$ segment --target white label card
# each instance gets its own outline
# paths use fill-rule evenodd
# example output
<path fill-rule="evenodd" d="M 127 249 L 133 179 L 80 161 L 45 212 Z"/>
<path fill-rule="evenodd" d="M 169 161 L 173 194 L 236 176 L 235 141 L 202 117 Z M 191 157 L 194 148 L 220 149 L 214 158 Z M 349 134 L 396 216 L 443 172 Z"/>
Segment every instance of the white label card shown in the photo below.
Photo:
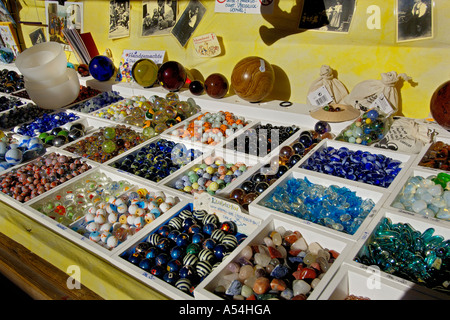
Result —
<path fill-rule="evenodd" d="M 324 106 L 332 102 L 333 102 L 333 98 L 326 88 L 325 86 L 320 87 L 314 91 L 308 94 L 308 98 L 311 104 L 315 106 L 320 106 L 318 107 Z"/>
<path fill-rule="evenodd" d="M 387 116 L 391 115 L 394 111 L 390 103 L 386 98 L 383 93 L 380 93 L 376 99 L 372 103 L 369 108 L 370 109 L 375 108 L 383 112 Z"/>
<path fill-rule="evenodd" d="M 260 13 L 268 14 L 272 14 L 274 5 L 273 4 L 273 0 L 215 0 L 215 12 L 226 13 L 233 13 L 256 14 L 262 14 Z"/>

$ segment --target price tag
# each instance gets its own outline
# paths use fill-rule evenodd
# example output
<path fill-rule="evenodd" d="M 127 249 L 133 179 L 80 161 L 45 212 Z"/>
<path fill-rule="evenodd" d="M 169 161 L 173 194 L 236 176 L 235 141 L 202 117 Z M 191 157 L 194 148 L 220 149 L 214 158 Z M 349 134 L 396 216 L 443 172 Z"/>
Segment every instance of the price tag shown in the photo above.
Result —
<path fill-rule="evenodd" d="M 378 96 L 372 103 L 369 107 L 369 109 L 375 108 L 381 111 L 388 116 L 392 114 L 394 111 L 390 103 L 386 98 L 383 93 L 380 93 Z"/>
<path fill-rule="evenodd" d="M 326 88 L 325 86 L 321 86 L 321 87 L 312 92 L 308 94 L 308 98 L 310 102 L 312 105 L 321 107 L 333 102 L 333 98 Z"/>

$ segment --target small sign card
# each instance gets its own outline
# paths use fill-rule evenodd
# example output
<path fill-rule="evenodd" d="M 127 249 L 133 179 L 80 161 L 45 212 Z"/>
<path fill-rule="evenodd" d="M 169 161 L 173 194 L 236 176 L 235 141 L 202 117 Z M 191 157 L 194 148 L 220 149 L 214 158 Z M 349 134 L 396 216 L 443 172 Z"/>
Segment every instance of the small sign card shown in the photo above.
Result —
<path fill-rule="evenodd" d="M 219 42 L 215 33 L 211 33 L 199 36 L 193 38 L 193 42 L 196 54 L 201 57 L 213 57 L 217 56 L 221 54 L 221 48 Z"/>
<path fill-rule="evenodd" d="M 252 233 L 261 223 L 261 219 L 258 218 L 245 213 L 242 213 L 238 204 L 233 202 L 228 201 L 220 198 L 215 197 L 205 192 L 206 193 L 196 194 L 194 198 L 194 206 L 193 206 L 195 210 L 204 210 L 212 214 L 216 214 L 219 218 L 220 221 L 232 221 L 236 223 L 239 232 L 248 235 Z"/>
<path fill-rule="evenodd" d="M 224 13 L 234 13 L 257 14 L 272 14 L 274 5 L 273 4 L 273 0 L 216 0 L 215 5 L 215 12 Z"/>
<path fill-rule="evenodd" d="M 141 59 L 150 59 L 158 65 L 162 64 L 165 56 L 165 51 L 158 51 L 136 50 L 124 50 L 119 64 L 118 71 L 116 77 L 116 82 L 134 82 L 133 78 L 131 73 L 133 64 L 137 61 Z"/>

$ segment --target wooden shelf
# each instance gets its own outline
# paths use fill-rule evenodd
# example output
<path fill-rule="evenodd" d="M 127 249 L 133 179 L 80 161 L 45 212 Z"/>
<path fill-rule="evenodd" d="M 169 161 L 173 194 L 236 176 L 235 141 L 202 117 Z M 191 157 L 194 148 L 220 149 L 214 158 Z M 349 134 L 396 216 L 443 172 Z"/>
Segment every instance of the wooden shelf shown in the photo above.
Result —
<path fill-rule="evenodd" d="M 69 289 L 66 284 L 69 277 L 70 276 L 41 258 L 20 244 L 1 233 L 0 234 L 0 272 L 13 283 L 35 300 L 103 300 L 103 298 L 81 284 L 80 289 Z"/>

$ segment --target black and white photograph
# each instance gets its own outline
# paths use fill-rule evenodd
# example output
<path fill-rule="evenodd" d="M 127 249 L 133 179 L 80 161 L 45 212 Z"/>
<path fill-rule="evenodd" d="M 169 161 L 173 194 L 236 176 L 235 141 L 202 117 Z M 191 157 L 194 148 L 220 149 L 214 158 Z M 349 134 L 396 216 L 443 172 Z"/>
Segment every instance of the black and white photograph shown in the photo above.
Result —
<path fill-rule="evenodd" d="M 129 29 L 130 9 L 130 0 L 110 0 L 110 20 L 108 36 L 109 39 L 115 39 L 129 36 L 130 28 Z"/>
<path fill-rule="evenodd" d="M 432 0 L 397 0 L 397 42 L 418 40 L 425 39 L 433 38 L 433 23 Z"/>
<path fill-rule="evenodd" d="M 33 45 L 44 42 L 46 42 L 46 38 L 44 32 L 42 28 L 38 28 L 38 29 L 34 31 L 29 34 L 30 39 Z"/>
<path fill-rule="evenodd" d="M 323 0 L 321 1 L 305 1 L 299 24 L 299 28 L 304 29 L 311 29 L 320 31 L 337 32 L 348 33 L 356 7 L 356 0 Z"/>
<path fill-rule="evenodd" d="M 180 18 L 177 22 L 172 30 L 172 33 L 176 38 L 180 44 L 184 47 L 190 38 L 197 27 L 206 11 L 206 9 L 200 1 L 196 0 L 191 0 L 183 13 Z"/>
<path fill-rule="evenodd" d="M 169 34 L 174 26 L 177 18 L 178 10 L 178 5 L 177 0 L 152 0 L 148 1 L 142 1 L 143 10 L 142 31 L 142 36 L 165 35 Z"/>

